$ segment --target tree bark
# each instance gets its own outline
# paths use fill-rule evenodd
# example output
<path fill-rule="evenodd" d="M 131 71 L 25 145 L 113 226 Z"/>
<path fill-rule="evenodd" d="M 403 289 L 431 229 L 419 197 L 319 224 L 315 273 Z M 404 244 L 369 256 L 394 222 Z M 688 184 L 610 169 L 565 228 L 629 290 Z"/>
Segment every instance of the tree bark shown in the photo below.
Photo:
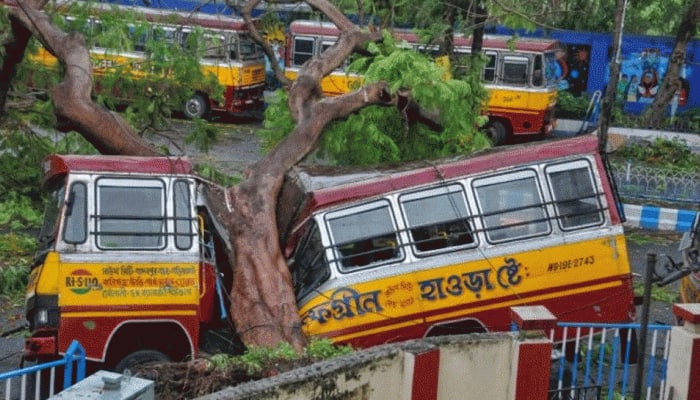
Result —
<path fill-rule="evenodd" d="M 676 35 L 674 47 L 669 58 L 668 67 L 660 89 L 654 98 L 653 102 L 644 113 L 643 118 L 645 122 L 645 126 L 653 128 L 660 128 L 666 115 L 666 109 L 673 99 L 676 94 L 681 88 L 680 71 L 685 61 L 687 50 L 687 46 L 690 40 L 694 35 L 697 29 L 698 21 L 700 21 L 700 0 L 694 0 L 688 4 L 688 8 L 680 25 Z"/>
<path fill-rule="evenodd" d="M 353 51 L 359 51 L 368 40 L 381 41 L 381 32 L 362 31 L 326 0 L 308 0 L 308 4 L 327 16 L 341 31 L 338 41 L 321 55 L 308 61 L 302 68 L 296 80 L 289 85 L 289 106 L 296 123 L 295 129 L 264 158 L 249 168 L 244 181 L 235 187 L 222 188 L 212 185 L 207 188 L 206 195 L 212 215 L 227 231 L 229 238 L 228 248 L 233 277 L 231 296 L 231 315 L 237 330 L 246 345 L 273 346 L 286 341 L 299 350 L 307 343 L 302 331 L 288 266 L 280 248 L 276 220 L 277 198 L 286 172 L 313 150 L 326 125 L 333 120 L 344 118 L 369 104 L 396 105 L 401 96 L 404 105 L 411 93 L 404 90 L 390 96 L 384 82 L 370 84 L 356 91 L 332 98 L 323 98 L 320 89 L 321 79 L 342 64 Z M 41 11 L 39 0 L 27 0 L 28 7 L 11 10 L 12 15 L 19 19 L 66 68 L 64 79 L 52 92 L 57 112 L 74 123 L 78 131 L 103 154 L 156 155 L 157 151 L 132 132 L 120 116 L 94 104 L 91 99 L 92 71 L 88 50 L 82 36 L 66 34 L 54 27 Z M 261 0 L 251 0 L 244 5 L 243 12 L 255 39 L 264 42 L 252 23 L 251 12 Z"/>
<path fill-rule="evenodd" d="M 606 151 L 608 139 L 608 130 L 612 116 L 612 110 L 615 100 L 617 83 L 619 79 L 620 67 L 620 62 L 617 55 L 621 44 L 622 28 L 624 20 L 626 0 L 617 0 L 615 14 L 615 28 L 613 34 L 612 58 L 609 69 L 610 73 L 610 79 L 604 94 L 601 108 L 599 130 L 598 135 L 599 149 L 602 153 Z"/>
<path fill-rule="evenodd" d="M 28 43 L 32 33 L 15 17 L 11 15 L 10 20 L 13 39 L 4 45 L 5 51 L 5 56 L 3 60 L 2 66 L 0 66 L 0 118 L 5 114 L 7 98 L 13 78 L 15 77 L 17 65 L 22 61 Z"/>
<path fill-rule="evenodd" d="M 65 69 L 63 81 L 53 88 L 51 95 L 58 116 L 72 122 L 74 128 L 102 154 L 157 155 L 158 151 L 146 141 L 139 137 L 120 116 L 92 102 L 92 66 L 88 50 L 83 37 L 78 34 L 68 34 L 54 27 L 46 13 L 40 12 L 47 0 L 27 0 L 18 2 L 19 7 L 9 7 L 11 17 L 16 19 L 37 38 L 48 51 L 58 59 Z"/>
<path fill-rule="evenodd" d="M 307 343 L 302 331 L 289 270 L 280 248 L 276 217 L 277 198 L 286 172 L 313 150 L 325 126 L 333 120 L 343 118 L 369 104 L 396 104 L 397 96 L 389 97 L 384 83 L 376 83 L 344 95 L 328 98 L 321 97 L 320 83 L 322 78 L 339 66 L 354 51 L 358 49 L 368 40 L 380 40 L 380 33 L 362 32 L 325 0 L 311 0 L 309 4 L 329 17 L 339 28 L 341 32 L 338 42 L 319 57 L 309 60 L 302 68 L 297 78 L 290 86 L 289 107 L 297 124 L 294 130 L 264 158 L 249 168 L 245 181 L 223 193 L 210 193 L 212 204 L 217 204 L 215 212 L 219 219 L 226 221 L 232 241 L 233 278 L 231 314 L 236 328 L 244 343 L 267 346 L 274 346 L 283 340 L 300 349 Z M 259 1 L 249 1 L 243 8 L 243 17 L 250 21 L 250 13 Z M 221 207 L 224 198 L 228 199 L 229 207 Z"/>

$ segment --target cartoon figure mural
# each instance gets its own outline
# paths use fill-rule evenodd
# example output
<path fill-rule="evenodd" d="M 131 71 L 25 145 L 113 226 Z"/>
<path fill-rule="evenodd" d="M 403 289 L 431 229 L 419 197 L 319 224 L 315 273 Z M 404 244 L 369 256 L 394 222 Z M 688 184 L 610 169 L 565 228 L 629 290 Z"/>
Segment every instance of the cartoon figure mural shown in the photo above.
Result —
<path fill-rule="evenodd" d="M 648 104 L 652 103 L 661 87 L 669 63 L 670 48 L 650 47 L 624 52 L 624 46 L 621 56 L 621 69 L 620 82 L 625 81 L 624 95 L 620 93 L 621 85 L 617 88 L 617 99 L 623 103 L 625 113 L 640 114 Z M 688 77 L 692 74 L 689 65 L 684 65 L 680 71 L 682 86 L 680 91 L 675 97 L 671 106 L 674 112 L 678 106 L 683 106 L 689 94 Z M 610 80 L 607 76 L 606 82 Z"/>

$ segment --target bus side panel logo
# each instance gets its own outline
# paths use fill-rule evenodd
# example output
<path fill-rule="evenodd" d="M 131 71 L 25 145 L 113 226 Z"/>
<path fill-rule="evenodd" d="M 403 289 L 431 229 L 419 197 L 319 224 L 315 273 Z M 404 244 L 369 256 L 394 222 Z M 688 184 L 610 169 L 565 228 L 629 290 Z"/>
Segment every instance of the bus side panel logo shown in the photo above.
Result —
<path fill-rule="evenodd" d="M 84 269 L 78 269 L 72 271 L 65 279 L 65 287 L 69 288 L 74 293 L 78 295 L 83 295 L 89 293 L 93 289 L 99 288 L 99 280 L 88 271 Z"/>

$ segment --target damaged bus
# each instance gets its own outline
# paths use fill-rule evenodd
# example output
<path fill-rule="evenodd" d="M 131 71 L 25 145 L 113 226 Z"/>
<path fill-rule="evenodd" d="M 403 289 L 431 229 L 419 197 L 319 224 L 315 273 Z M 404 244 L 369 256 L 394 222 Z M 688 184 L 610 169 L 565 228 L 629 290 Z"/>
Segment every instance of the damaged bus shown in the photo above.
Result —
<path fill-rule="evenodd" d="M 305 333 L 360 347 L 436 335 L 509 330 L 511 306 L 546 305 L 561 321 L 628 322 L 634 316 L 633 293 L 620 205 L 596 138 L 589 136 L 495 149 L 464 157 L 357 170 L 299 166 L 289 172 L 279 196 L 277 217 L 282 249 L 287 259 Z M 228 314 L 231 276 L 223 248 L 200 191 L 211 183 L 194 176 L 189 161 L 184 158 L 52 155 L 44 163 L 44 182 L 50 198 L 27 291 L 26 314 L 31 332 L 25 343 L 25 359 L 45 361 L 64 353 L 74 338 L 83 344 L 88 359 L 119 371 L 145 361 L 180 360 L 196 357 L 209 331 L 231 325 Z"/>

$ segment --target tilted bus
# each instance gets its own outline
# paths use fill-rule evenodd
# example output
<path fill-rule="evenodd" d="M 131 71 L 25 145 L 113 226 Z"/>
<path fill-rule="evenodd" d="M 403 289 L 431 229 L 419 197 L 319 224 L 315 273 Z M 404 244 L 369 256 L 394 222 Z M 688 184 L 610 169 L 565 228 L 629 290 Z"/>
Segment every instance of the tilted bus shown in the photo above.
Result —
<path fill-rule="evenodd" d="M 288 260 L 305 333 L 361 347 L 427 336 L 510 329 L 509 306 L 545 305 L 562 321 L 629 322 L 634 312 L 630 269 L 619 207 L 595 137 L 577 138 L 505 147 L 457 159 L 427 161 L 373 169 L 332 170 L 322 167 L 297 167 L 288 174 L 279 197 L 277 218 L 283 250 Z M 216 233 L 199 190 L 211 184 L 194 176 L 186 159 L 157 157 L 80 156 L 53 155 L 46 159 L 44 181 L 49 197 L 38 253 L 31 271 L 26 300 L 26 316 L 32 331 L 25 344 L 25 359 L 55 359 L 77 338 L 84 347 L 89 360 L 120 370 L 146 360 L 181 360 L 196 356 L 209 333 L 227 325 L 231 282 L 220 235 Z"/>
<path fill-rule="evenodd" d="M 482 80 L 490 95 L 485 108 L 489 119 L 487 129 L 494 144 L 498 145 L 510 142 L 542 139 L 551 132 L 556 121 L 554 111 L 557 99 L 558 67 L 563 55 L 562 46 L 557 40 L 540 38 L 514 38 L 506 36 L 488 35 L 484 37 L 482 52 L 488 60 L 482 72 Z M 333 23 L 297 19 L 289 25 L 285 65 L 285 75 L 290 79 L 295 79 L 302 65 L 313 56 L 317 56 L 337 41 L 339 31 Z M 350 73 L 340 68 L 322 80 L 321 89 L 325 95 L 338 95 L 359 88 L 362 82 L 362 75 Z M 393 34 L 417 51 L 431 51 L 429 46 L 421 45 L 418 36 L 410 30 L 397 30 Z M 455 53 L 465 55 L 471 52 L 471 38 L 456 36 L 454 40 Z"/>
<path fill-rule="evenodd" d="M 562 321 L 618 322 L 631 320 L 634 314 L 632 285 L 621 212 L 595 137 L 581 137 L 509 149 L 501 148 L 456 160 L 437 162 L 425 161 L 403 167 L 336 173 L 319 168 L 294 170 L 280 198 L 283 204 L 297 205 L 280 213 L 280 227 L 289 239 L 284 243 L 306 332 L 359 346 L 442 334 L 508 330 L 510 306 L 545 305 Z"/>
<path fill-rule="evenodd" d="M 79 29 L 83 34 L 96 35 L 103 29 L 100 17 L 105 13 L 130 13 L 143 19 L 149 26 L 144 33 L 135 26 L 129 28 L 128 35 L 134 46 L 128 51 L 115 51 L 102 46 L 97 41 L 90 51 L 94 75 L 98 77 L 107 73 L 118 71 L 134 79 L 147 79 L 153 82 L 153 92 L 157 93 L 158 74 L 153 72 L 149 59 L 149 51 L 145 45 L 148 37 L 176 46 L 187 47 L 187 36 L 197 29 L 202 29 L 205 50 L 198 62 L 204 75 L 212 75 L 223 89 L 223 98 L 213 97 L 213 87 L 193 87 L 194 93 L 180 109 L 187 118 L 201 117 L 206 119 L 214 112 L 221 112 L 239 116 L 261 116 L 264 104 L 265 65 L 263 55 L 255 44 L 243 19 L 234 17 L 199 13 L 186 13 L 142 7 L 133 7 L 96 3 L 91 5 L 91 15 Z M 29 55 L 32 60 L 49 67 L 56 67 L 57 60 L 43 48 L 39 47 L 38 51 Z M 134 94 L 125 89 L 126 85 L 120 85 L 114 94 L 122 101 L 128 102 Z M 70 7 L 82 2 L 75 2 L 68 4 L 59 4 L 59 10 L 67 20 L 75 20 L 70 14 Z M 5 4 L 14 5 L 13 0 Z M 99 92 L 99 78 L 96 87 Z"/>

